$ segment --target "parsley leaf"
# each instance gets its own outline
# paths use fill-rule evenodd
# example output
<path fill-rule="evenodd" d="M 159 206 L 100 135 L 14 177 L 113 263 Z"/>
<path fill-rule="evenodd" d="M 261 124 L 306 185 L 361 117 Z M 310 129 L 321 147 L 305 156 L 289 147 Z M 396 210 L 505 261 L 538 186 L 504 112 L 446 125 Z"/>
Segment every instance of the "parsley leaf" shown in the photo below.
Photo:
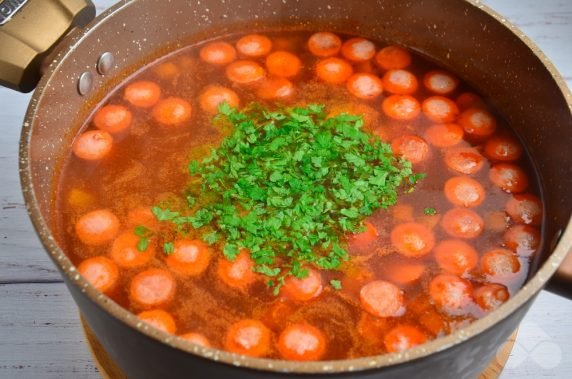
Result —
<path fill-rule="evenodd" d="M 174 244 L 171 242 L 167 242 L 163 244 L 163 252 L 167 255 L 169 255 L 173 253 L 174 251 Z"/>
<path fill-rule="evenodd" d="M 208 233 L 203 235 L 202 239 L 209 245 L 213 245 L 214 244 L 219 240 L 219 236 L 217 232 L 215 231 Z"/>
<path fill-rule="evenodd" d="M 341 290 L 342 288 L 342 284 L 340 280 L 330 280 L 330 285 L 336 290 Z"/>
<path fill-rule="evenodd" d="M 140 252 L 145 252 L 147 249 L 149 245 L 149 239 L 147 238 L 140 238 L 137 244 L 137 250 Z"/>
<path fill-rule="evenodd" d="M 148 237 L 151 232 L 148 228 L 142 225 L 137 225 L 134 229 L 134 234 L 139 237 Z"/>
<path fill-rule="evenodd" d="M 436 215 L 437 213 L 436 209 L 432 207 L 428 207 L 424 208 L 424 214 L 427 215 Z"/>
<path fill-rule="evenodd" d="M 163 209 L 157 206 L 156 206 L 152 208 L 152 212 L 156 217 L 159 221 L 171 221 L 177 217 L 179 216 L 179 212 L 174 212 L 169 209 Z"/>
<path fill-rule="evenodd" d="M 138 225 L 133 230 L 134 234 L 138 237 L 140 237 L 138 242 L 136 246 L 137 250 L 141 252 L 145 252 L 147 249 L 149 245 L 149 238 L 151 238 L 154 234 L 154 232 L 148 228 L 142 225 Z"/>
<path fill-rule="evenodd" d="M 227 243 L 224 247 L 223 252 L 224 255 L 228 260 L 233 261 L 235 260 L 239 253 L 239 250 L 237 246 L 232 244 Z"/>

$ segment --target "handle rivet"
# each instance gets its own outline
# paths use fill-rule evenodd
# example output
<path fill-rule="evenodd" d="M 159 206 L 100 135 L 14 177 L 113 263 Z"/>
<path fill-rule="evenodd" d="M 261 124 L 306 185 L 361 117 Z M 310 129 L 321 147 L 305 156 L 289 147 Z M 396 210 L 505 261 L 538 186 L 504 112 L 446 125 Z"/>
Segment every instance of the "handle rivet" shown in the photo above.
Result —
<path fill-rule="evenodd" d="M 106 52 L 102 54 L 101 54 L 97 62 L 97 70 L 99 74 L 104 75 L 108 73 L 113 67 L 114 63 L 114 55 L 110 52 Z"/>
<path fill-rule="evenodd" d="M 78 91 L 81 96 L 84 96 L 90 92 L 93 86 L 93 74 L 90 72 L 85 71 L 81 74 L 78 80 L 78 84 L 77 87 Z"/>

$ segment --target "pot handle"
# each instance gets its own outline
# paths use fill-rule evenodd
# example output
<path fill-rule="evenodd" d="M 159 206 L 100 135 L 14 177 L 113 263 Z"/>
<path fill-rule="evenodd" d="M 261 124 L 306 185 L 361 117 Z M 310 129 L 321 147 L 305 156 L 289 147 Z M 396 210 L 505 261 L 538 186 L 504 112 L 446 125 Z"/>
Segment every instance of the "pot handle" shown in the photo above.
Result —
<path fill-rule="evenodd" d="M 564 260 L 553 277 L 548 282 L 545 289 L 553 293 L 557 294 L 566 298 L 572 300 L 572 252 L 569 252 Z"/>
<path fill-rule="evenodd" d="M 95 16 L 95 7 L 90 0 L 0 0 L 0 85 L 22 92 L 29 92 L 34 89 L 40 79 L 42 72 L 42 64 L 57 45 L 74 27 L 82 27 L 88 24 Z"/>

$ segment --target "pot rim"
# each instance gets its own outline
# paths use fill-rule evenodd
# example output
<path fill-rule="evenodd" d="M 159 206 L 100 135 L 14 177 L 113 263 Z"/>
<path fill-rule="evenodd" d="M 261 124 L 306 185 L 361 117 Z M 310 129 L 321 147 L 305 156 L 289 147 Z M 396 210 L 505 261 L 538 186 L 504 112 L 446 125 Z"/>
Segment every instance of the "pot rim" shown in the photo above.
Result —
<path fill-rule="evenodd" d="M 34 93 L 26 114 L 21 134 L 19 153 L 20 179 L 27 210 L 37 234 L 50 257 L 71 283 L 80 289 L 88 298 L 117 319 L 147 336 L 174 348 L 214 361 L 234 366 L 266 371 L 307 374 L 352 372 L 370 370 L 387 366 L 401 364 L 439 352 L 461 343 L 477 335 L 501 321 L 522 306 L 541 290 L 572 248 L 572 222 L 569 221 L 558 243 L 546 261 L 515 295 L 495 311 L 463 328 L 452 333 L 406 351 L 361 358 L 331 361 L 305 362 L 297 362 L 274 359 L 247 357 L 212 348 L 205 348 L 149 326 L 132 313 L 101 293 L 81 277 L 68 257 L 60 248 L 51 234 L 48 224 L 42 215 L 34 192 L 29 157 L 29 148 L 38 106 L 54 72 L 58 71 L 63 61 L 73 54 L 77 45 L 81 44 L 84 37 L 97 30 L 103 20 L 119 12 L 125 7 L 134 6 L 137 0 L 126 0 L 111 7 L 101 14 L 83 30 L 74 32 L 66 44 L 44 74 Z M 554 79 L 566 101 L 572 114 L 572 93 L 564 80 L 555 67 L 537 45 L 518 28 L 501 15 L 478 0 L 462 0 L 480 10 L 505 27 L 524 43 L 539 59 Z"/>

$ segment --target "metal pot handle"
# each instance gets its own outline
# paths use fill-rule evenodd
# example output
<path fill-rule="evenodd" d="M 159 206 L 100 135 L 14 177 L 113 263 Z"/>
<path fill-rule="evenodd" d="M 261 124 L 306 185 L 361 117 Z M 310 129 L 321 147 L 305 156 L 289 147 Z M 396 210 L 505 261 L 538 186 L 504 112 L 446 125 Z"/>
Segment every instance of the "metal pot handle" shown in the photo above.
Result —
<path fill-rule="evenodd" d="M 29 92 L 34 89 L 40 79 L 43 62 L 66 34 L 75 27 L 82 27 L 88 24 L 95 16 L 95 7 L 90 0 L 0 0 L 0 85 L 22 92 Z"/>
<path fill-rule="evenodd" d="M 571 300 L 572 300 L 572 253 L 570 251 L 554 275 L 548 282 L 546 286 L 546 290 L 547 290 Z"/>

